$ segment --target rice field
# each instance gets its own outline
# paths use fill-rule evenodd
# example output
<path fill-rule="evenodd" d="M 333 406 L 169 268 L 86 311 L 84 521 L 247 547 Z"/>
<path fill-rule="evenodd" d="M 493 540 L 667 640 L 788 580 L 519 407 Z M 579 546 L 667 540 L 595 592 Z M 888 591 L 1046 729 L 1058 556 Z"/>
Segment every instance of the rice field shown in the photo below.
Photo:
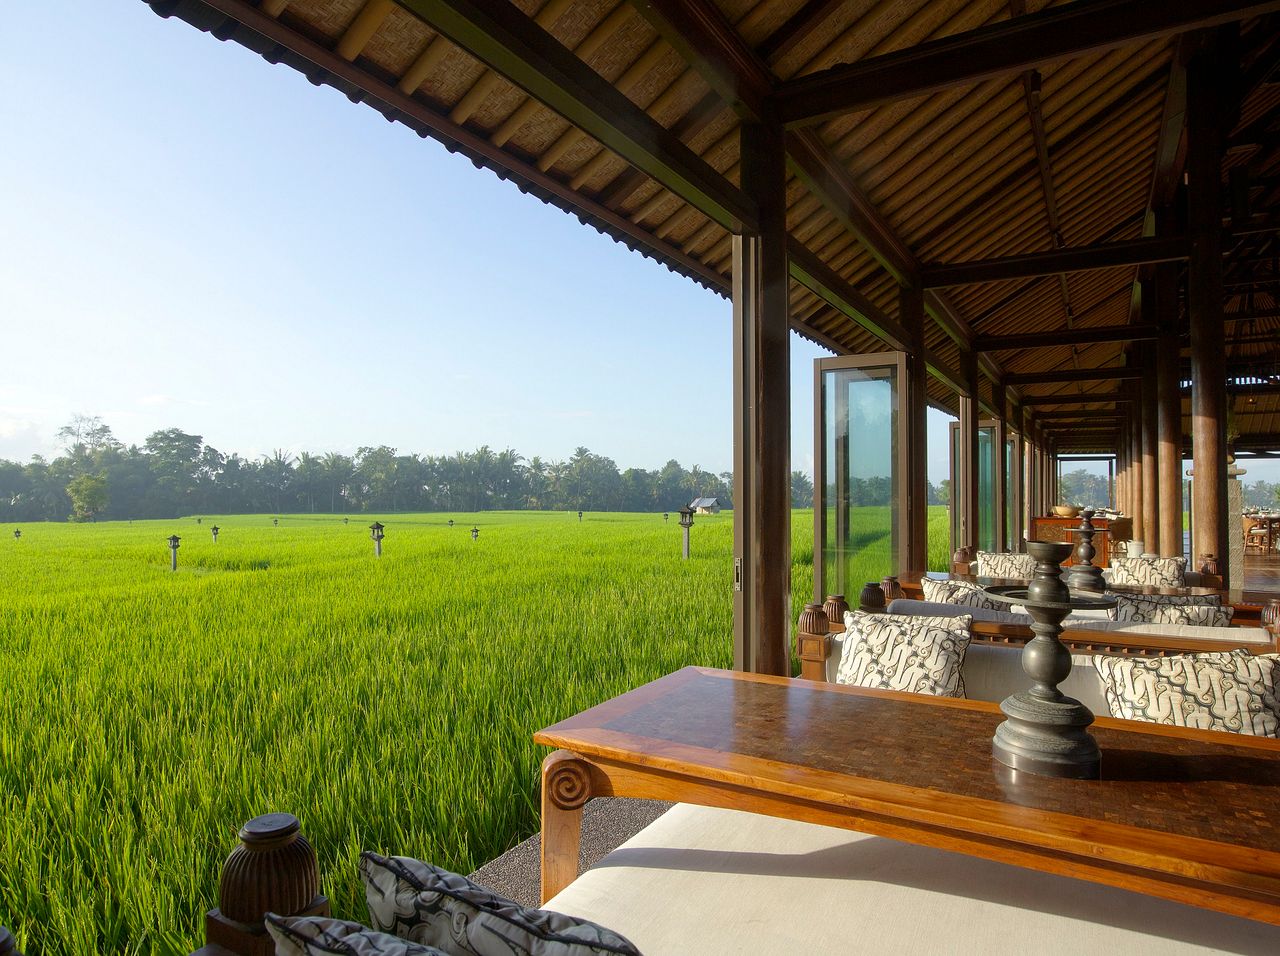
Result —
<path fill-rule="evenodd" d="M 418 856 L 465 874 L 537 828 L 537 770 L 544 751 L 529 740 L 534 730 L 687 664 L 731 664 L 731 515 L 697 518 L 690 561 L 680 559 L 680 527 L 658 515 L 523 513 L 385 516 L 384 556 L 375 560 L 365 518 L 235 516 L 94 525 L 38 524 L 0 527 L 0 917 L 27 954 L 186 953 L 203 942 L 203 912 L 215 903 L 219 868 L 243 820 L 274 809 L 297 813 L 320 858 L 322 885 L 339 916 L 363 915 L 355 862 L 362 848 Z M 812 588 L 812 514 L 795 512 L 793 554 L 795 614 Z M 181 535 L 178 572 L 170 572 L 166 537 Z M 946 509 L 932 509 L 931 520 L 945 538 Z"/>

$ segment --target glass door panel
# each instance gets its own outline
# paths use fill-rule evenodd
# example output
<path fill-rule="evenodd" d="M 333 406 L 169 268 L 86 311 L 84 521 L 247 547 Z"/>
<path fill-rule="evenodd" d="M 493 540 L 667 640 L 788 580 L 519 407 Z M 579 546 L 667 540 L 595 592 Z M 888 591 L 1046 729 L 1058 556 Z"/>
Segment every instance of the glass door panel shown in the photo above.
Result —
<path fill-rule="evenodd" d="M 981 424 L 978 430 L 978 533 L 977 547 L 981 550 L 991 552 L 999 550 L 996 546 L 996 509 L 997 505 L 996 482 L 996 450 L 998 446 L 996 436 L 996 428 L 994 424 Z"/>
<path fill-rule="evenodd" d="M 905 519 L 905 436 L 900 434 L 901 408 L 905 371 L 900 353 L 819 359 L 817 369 L 815 469 L 818 473 L 815 491 L 819 499 L 815 514 L 815 596 L 820 601 L 826 594 L 843 594 L 855 606 L 863 585 L 899 571 Z"/>

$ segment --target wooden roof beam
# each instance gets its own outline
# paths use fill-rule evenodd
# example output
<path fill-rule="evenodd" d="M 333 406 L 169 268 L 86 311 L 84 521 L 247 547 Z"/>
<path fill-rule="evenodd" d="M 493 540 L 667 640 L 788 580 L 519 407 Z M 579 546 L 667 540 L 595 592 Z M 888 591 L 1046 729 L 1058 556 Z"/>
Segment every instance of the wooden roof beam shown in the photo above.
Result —
<path fill-rule="evenodd" d="M 403 7 L 562 117 L 724 227 L 737 232 L 755 225 L 757 217 L 756 203 L 582 61 L 507 0 L 397 0 Z"/>
<path fill-rule="evenodd" d="M 718 7 L 700 0 L 632 0 L 632 5 L 651 25 L 742 119 L 759 122 L 770 115 L 766 103 L 774 88 L 774 78 L 768 67 L 742 39 Z"/>
<path fill-rule="evenodd" d="M 904 350 L 910 347 L 911 338 L 904 326 L 889 316 L 820 260 L 818 256 L 791 237 L 787 242 L 791 277 L 830 305 L 885 342 L 890 348 Z"/>
<path fill-rule="evenodd" d="M 1066 345 L 1153 340 L 1159 337 L 1156 325 L 1123 325 L 1063 329 L 1047 332 L 1004 335 L 977 336 L 974 341 L 974 350 L 981 352 L 1049 348 Z"/>
<path fill-rule="evenodd" d="M 1096 270 L 1148 263 L 1181 260 L 1189 256 L 1190 246 L 1186 237 L 1153 237 L 1117 242 L 1023 254 L 999 258 L 955 263 L 930 263 L 922 266 L 921 277 L 926 286 L 932 288 L 1010 280 Z"/>
<path fill-rule="evenodd" d="M 1069 381 L 1123 381 L 1127 379 L 1142 379 L 1142 369 L 1126 369 L 1122 366 L 1111 366 L 1104 369 L 1062 369 L 1038 372 L 1013 372 L 1006 376 L 1010 384 L 1023 385 L 1055 385 Z"/>
<path fill-rule="evenodd" d="M 1132 401 L 1131 396 L 1116 392 L 1108 392 L 1091 395 L 1085 394 L 1029 395 L 1023 397 L 1021 404 L 1027 407 L 1044 406 L 1092 404 L 1097 403 L 1111 403 L 1120 404 Z"/>
<path fill-rule="evenodd" d="M 919 44 L 907 49 L 832 68 L 782 83 L 775 94 L 776 116 L 789 127 L 811 124 L 831 117 L 1020 70 L 1028 70 L 1068 57 L 1115 48 L 1130 43 L 1260 16 L 1280 9 L 1280 0 L 1118 0 L 1078 0 L 1072 3 Z"/>
<path fill-rule="evenodd" d="M 784 56 L 798 45 L 806 38 L 846 1 L 844 0 L 809 0 L 802 7 L 760 45 L 757 52 L 761 58 L 767 62 L 772 62 Z"/>

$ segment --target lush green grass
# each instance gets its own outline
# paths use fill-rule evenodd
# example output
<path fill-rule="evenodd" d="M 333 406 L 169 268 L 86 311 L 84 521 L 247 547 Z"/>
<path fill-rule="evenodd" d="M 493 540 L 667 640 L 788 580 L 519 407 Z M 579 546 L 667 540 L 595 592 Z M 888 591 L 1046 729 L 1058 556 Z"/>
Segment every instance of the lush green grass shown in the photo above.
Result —
<path fill-rule="evenodd" d="M 27 954 L 182 953 L 202 940 L 202 912 L 215 902 L 218 870 L 241 821 L 280 808 L 298 813 L 320 856 L 323 884 L 340 916 L 363 913 L 354 860 L 363 847 L 419 856 L 464 873 L 536 830 L 537 769 L 543 753 L 529 738 L 539 728 L 688 663 L 727 666 L 731 660 L 731 516 L 696 519 L 691 561 L 680 560 L 680 528 L 656 515 L 507 514 L 391 516 L 382 560 L 374 560 L 365 520 L 286 515 L 277 527 L 261 516 L 123 524 L 24 526 L 20 542 L 0 524 L 0 922 L 13 928 Z M 794 514 L 793 575 L 796 615 L 812 587 L 812 515 Z M 166 536 L 182 534 L 178 574 L 169 572 Z M 216 521 L 223 530 L 215 547 L 207 530 Z M 474 520 L 482 530 L 476 543 L 467 532 Z"/>

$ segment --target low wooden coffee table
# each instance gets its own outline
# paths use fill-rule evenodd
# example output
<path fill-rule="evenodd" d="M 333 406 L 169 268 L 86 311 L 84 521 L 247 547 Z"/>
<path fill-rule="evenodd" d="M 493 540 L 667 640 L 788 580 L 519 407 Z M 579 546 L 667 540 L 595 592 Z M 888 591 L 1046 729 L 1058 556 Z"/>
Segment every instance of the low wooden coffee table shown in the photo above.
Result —
<path fill-rule="evenodd" d="M 654 798 L 744 810 L 849 829 L 1084 879 L 1280 925 L 1280 741 L 1101 719 L 1092 727 L 1103 753 L 1102 780 L 1079 781 L 1019 775 L 992 760 L 989 741 L 1002 716 L 995 705 L 691 667 L 676 672 L 536 733 L 537 743 L 559 748 L 544 761 L 542 785 L 542 890 L 544 902 L 577 877 L 581 808 L 593 795 Z"/>

